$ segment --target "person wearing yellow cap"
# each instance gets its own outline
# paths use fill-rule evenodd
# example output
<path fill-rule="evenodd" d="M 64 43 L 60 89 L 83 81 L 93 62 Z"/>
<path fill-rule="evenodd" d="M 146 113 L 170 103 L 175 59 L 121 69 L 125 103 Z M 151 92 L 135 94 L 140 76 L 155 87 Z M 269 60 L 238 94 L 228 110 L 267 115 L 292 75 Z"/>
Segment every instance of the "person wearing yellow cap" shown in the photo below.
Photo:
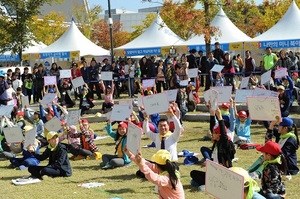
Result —
<path fill-rule="evenodd" d="M 67 149 L 65 145 L 60 143 L 58 139 L 58 134 L 53 131 L 49 131 L 46 137 L 49 144 L 48 145 L 45 151 L 40 155 L 35 154 L 34 156 L 40 161 L 47 160 L 45 159 L 49 158 L 49 162 L 48 162 L 47 166 L 29 166 L 28 170 L 32 176 L 38 178 L 42 179 L 42 176 L 47 175 L 47 176 L 56 177 L 68 177 L 72 175 L 72 171 L 70 163 L 68 156 Z"/>
<path fill-rule="evenodd" d="M 231 167 L 230 170 L 244 177 L 244 198 L 242 199 L 265 199 L 265 197 L 264 197 L 257 192 L 257 191 L 261 190 L 260 189 L 257 184 L 257 182 L 250 177 L 247 171 L 240 167 Z"/>
<path fill-rule="evenodd" d="M 285 87 L 281 85 L 277 87 L 277 90 L 279 94 L 278 96 L 280 105 L 281 115 L 283 117 L 287 117 L 289 115 L 290 105 L 290 99 L 286 93 L 285 92 Z"/>
<path fill-rule="evenodd" d="M 147 179 L 154 184 L 158 186 L 158 192 L 159 198 L 163 198 L 184 199 L 185 196 L 182 184 L 180 180 L 180 175 L 176 167 L 175 163 L 171 161 L 171 154 L 166 150 L 158 150 L 151 158 L 151 162 L 146 161 L 142 156 L 140 152 L 136 155 L 132 154 L 126 147 L 125 151 L 132 161 L 134 161 L 138 165 L 140 170 L 145 174 L 146 179 Z"/>

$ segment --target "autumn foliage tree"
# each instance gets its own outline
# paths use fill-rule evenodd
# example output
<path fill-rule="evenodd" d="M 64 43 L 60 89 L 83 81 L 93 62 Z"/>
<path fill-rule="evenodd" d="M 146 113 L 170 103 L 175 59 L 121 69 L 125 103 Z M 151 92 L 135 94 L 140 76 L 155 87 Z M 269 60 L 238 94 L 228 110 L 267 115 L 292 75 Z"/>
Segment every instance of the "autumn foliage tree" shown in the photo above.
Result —
<path fill-rule="evenodd" d="M 93 30 L 94 30 L 91 36 L 92 41 L 106 49 L 110 49 L 110 40 L 109 27 L 106 21 L 104 19 L 102 20 L 101 20 L 95 24 L 94 23 Z M 113 26 L 113 48 L 118 47 L 125 44 L 129 42 L 129 33 L 123 30 L 122 29 L 122 24 L 118 21 L 114 21 Z"/>

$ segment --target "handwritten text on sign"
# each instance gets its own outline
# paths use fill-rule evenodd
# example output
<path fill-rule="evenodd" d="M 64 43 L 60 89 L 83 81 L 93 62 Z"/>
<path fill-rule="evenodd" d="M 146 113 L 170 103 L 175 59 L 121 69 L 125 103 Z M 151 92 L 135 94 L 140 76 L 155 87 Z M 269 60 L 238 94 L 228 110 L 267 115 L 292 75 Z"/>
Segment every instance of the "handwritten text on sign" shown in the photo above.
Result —
<path fill-rule="evenodd" d="M 143 97 L 143 100 L 144 108 L 147 114 L 150 115 L 152 114 L 165 112 L 167 111 L 169 107 L 169 102 L 166 93 L 159 93 L 161 94 L 157 94 Z"/>
<path fill-rule="evenodd" d="M 275 121 L 278 119 L 276 118 L 281 116 L 281 112 L 280 108 L 279 101 L 278 97 L 247 97 L 248 110 L 249 110 L 250 117 L 252 120 L 267 121 Z"/>
<path fill-rule="evenodd" d="M 217 198 L 222 198 L 239 199 L 243 198 L 244 194 L 244 177 L 212 161 L 208 160 L 206 162 L 206 172 L 205 187 L 205 191 L 210 194 Z"/>

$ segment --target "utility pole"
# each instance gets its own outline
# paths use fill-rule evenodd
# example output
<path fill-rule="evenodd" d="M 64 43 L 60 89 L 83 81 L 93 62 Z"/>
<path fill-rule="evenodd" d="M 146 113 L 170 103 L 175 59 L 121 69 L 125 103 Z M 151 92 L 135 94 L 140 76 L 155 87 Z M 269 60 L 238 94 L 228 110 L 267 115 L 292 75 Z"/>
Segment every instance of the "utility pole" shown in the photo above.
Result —
<path fill-rule="evenodd" d="M 208 1 L 209 0 L 204 0 L 204 6 L 205 22 L 205 29 L 209 31 L 205 36 L 204 38 L 205 38 L 206 55 L 208 55 L 208 54 L 211 50 L 211 40 L 210 35 L 207 35 L 210 34 L 210 20 L 209 5 L 210 5 Z"/>
<path fill-rule="evenodd" d="M 113 43 L 113 33 L 112 29 L 113 25 L 113 20 L 111 16 L 111 11 L 110 0 L 108 0 L 108 13 L 109 15 L 108 22 L 110 33 L 110 46 L 111 50 L 110 48 L 111 54 L 111 65 L 114 59 Z"/>

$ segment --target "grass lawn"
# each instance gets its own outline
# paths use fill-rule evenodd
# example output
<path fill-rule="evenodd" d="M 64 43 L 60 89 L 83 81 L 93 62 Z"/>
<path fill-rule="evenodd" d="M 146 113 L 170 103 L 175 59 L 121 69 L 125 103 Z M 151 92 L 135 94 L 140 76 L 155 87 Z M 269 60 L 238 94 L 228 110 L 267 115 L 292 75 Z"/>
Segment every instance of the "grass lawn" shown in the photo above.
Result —
<path fill-rule="evenodd" d="M 27 171 L 16 170 L 7 168 L 10 161 L 0 161 L 0 179 L 1 185 L 0 198 L 8 198 L 12 199 L 17 198 L 50 198 L 98 198 L 105 199 L 112 198 L 137 199 L 147 197 L 147 199 L 158 198 L 158 195 L 154 193 L 154 185 L 147 181 L 136 178 L 135 173 L 138 168 L 134 163 L 126 167 L 109 170 L 100 170 L 99 164 L 100 160 L 81 160 L 77 161 L 71 161 L 73 171 L 73 175 L 68 178 L 46 178 L 40 183 L 23 186 L 14 186 L 10 180 L 29 174 Z M 184 149 L 199 153 L 200 146 L 212 146 L 212 142 L 199 140 L 207 133 L 209 127 L 208 123 L 194 122 L 184 122 L 185 131 L 178 144 L 178 153 Z M 190 185 L 190 178 L 189 174 L 192 169 L 202 169 L 199 165 L 183 166 L 183 158 L 179 158 L 181 179 L 185 192 L 186 199 L 201 198 L 213 198 L 203 192 L 198 192 L 197 189 Z M 238 149 L 236 155 L 239 160 L 233 164 L 240 167 L 247 168 L 261 155 L 254 150 L 244 150 Z M 287 192 L 287 198 L 299 198 L 299 189 L 300 180 L 299 176 L 294 176 L 291 181 L 286 182 Z M 96 142 L 102 154 L 113 154 L 115 150 L 115 145 L 113 139 L 107 137 L 106 139 L 98 140 Z M 263 143 L 264 139 L 265 130 L 263 126 L 255 124 L 251 127 L 252 133 L 252 139 L 254 142 Z M 100 182 L 106 184 L 101 187 L 87 189 L 79 187 L 79 183 Z M 106 132 L 100 130 L 106 125 L 103 123 L 90 124 L 97 134 L 106 136 Z M 155 149 L 142 148 L 142 153 L 145 158 L 150 158 L 153 153 L 155 153 Z M 150 144 L 150 140 L 145 136 L 142 137 L 142 145 Z M 48 164 L 45 160 L 41 165 Z"/>

